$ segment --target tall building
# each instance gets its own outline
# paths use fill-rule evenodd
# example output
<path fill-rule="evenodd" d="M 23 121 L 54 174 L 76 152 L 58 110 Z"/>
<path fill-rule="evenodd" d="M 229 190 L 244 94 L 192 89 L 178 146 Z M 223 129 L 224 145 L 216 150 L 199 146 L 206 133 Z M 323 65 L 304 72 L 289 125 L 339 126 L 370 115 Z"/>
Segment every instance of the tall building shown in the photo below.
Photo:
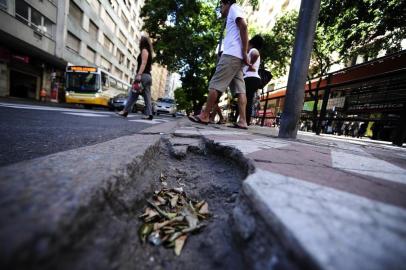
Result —
<path fill-rule="evenodd" d="M 168 73 L 167 68 L 156 63 L 154 63 L 152 67 L 152 79 L 151 96 L 153 100 L 157 100 L 157 99 L 165 96 L 165 90 Z"/>
<path fill-rule="evenodd" d="M 174 91 L 182 85 L 180 78 L 181 78 L 180 74 L 176 73 L 171 73 L 168 77 L 166 82 L 165 91 L 165 97 L 172 98 L 174 98 Z"/>
<path fill-rule="evenodd" d="M 288 0 L 276 1 L 262 0 L 258 0 L 258 7 L 254 10 L 250 4 L 249 5 L 249 0 L 243 0 L 243 7 L 246 13 L 247 17 L 248 24 L 253 26 L 261 32 L 267 32 L 272 28 L 275 23 L 277 18 L 285 12 L 292 10 L 299 10 L 301 2 L 301 0 Z"/>
<path fill-rule="evenodd" d="M 136 67 L 136 58 L 139 52 L 138 46 L 141 35 L 142 20 L 139 15 L 145 0 L 0 0 L 0 96 L 12 96 L 38 99 L 40 89 L 44 88 L 54 99 L 59 91 L 63 89 L 64 73 L 67 64 L 96 66 L 102 67 L 118 77 L 129 82 Z"/>

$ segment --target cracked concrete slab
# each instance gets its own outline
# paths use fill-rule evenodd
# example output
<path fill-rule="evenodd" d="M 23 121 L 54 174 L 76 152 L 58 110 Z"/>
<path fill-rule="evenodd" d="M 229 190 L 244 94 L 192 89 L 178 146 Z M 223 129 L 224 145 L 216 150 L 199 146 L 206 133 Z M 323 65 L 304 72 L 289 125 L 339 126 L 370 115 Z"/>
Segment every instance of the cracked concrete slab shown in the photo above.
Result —
<path fill-rule="evenodd" d="M 299 245 L 310 253 L 324 269 L 377 269 L 401 269 L 406 263 L 406 210 L 327 187 L 318 185 L 283 175 L 261 170 L 257 170 L 255 174 L 249 176 L 243 184 L 243 191 L 250 199 L 254 201 L 254 205 L 270 226 L 280 225 L 283 231 L 293 236 L 299 243 L 289 242 L 290 237 L 285 237 L 286 245 Z"/>

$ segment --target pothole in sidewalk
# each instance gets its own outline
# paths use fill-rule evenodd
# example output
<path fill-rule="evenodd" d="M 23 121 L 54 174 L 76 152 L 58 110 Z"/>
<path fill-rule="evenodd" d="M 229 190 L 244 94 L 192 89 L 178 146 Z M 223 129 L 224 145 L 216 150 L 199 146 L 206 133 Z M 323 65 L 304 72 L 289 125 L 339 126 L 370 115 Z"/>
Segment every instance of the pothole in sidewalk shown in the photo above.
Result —
<path fill-rule="evenodd" d="M 161 246 L 153 246 L 149 244 L 141 244 L 137 235 L 133 234 L 134 239 L 128 243 L 128 249 L 124 248 L 119 260 L 122 264 L 123 269 L 238 269 L 242 269 L 242 263 L 240 254 L 233 247 L 232 235 L 229 220 L 229 215 L 235 205 L 238 194 L 240 190 L 244 173 L 238 169 L 236 165 L 214 155 L 210 154 L 204 156 L 192 153 L 188 153 L 185 159 L 179 160 L 172 158 L 166 150 L 162 149 L 160 155 L 161 169 L 165 176 L 168 188 L 181 187 L 190 198 L 207 201 L 212 217 L 208 220 L 207 225 L 198 233 L 189 236 L 180 256 L 175 255 L 173 249 L 166 249 Z M 143 223 L 137 219 L 135 223 L 136 229 Z M 154 180 L 157 186 L 161 185 L 159 178 Z M 146 200 L 139 207 L 140 211 L 146 204 Z"/>
<path fill-rule="evenodd" d="M 201 154 L 188 152 L 185 158 L 180 160 L 171 156 L 167 147 L 162 144 L 159 153 L 146 164 L 124 185 L 110 188 L 106 196 L 109 201 L 109 207 L 95 211 L 101 211 L 99 220 L 95 221 L 95 225 L 65 254 L 61 254 L 57 261 L 58 269 L 216 269 L 244 269 L 242 257 L 234 245 L 231 227 L 229 220 L 231 213 L 236 204 L 243 180 L 246 175 L 242 167 L 232 161 L 211 153 Z M 180 256 L 176 256 L 173 249 L 168 249 L 161 246 L 154 246 L 148 243 L 141 243 L 137 232 L 143 221 L 138 218 L 147 205 L 147 200 L 153 196 L 153 192 L 163 187 L 160 178 L 161 171 L 165 175 L 168 188 L 182 187 L 188 197 L 207 202 L 212 215 L 207 224 L 199 233 L 190 235 L 187 240 Z"/>

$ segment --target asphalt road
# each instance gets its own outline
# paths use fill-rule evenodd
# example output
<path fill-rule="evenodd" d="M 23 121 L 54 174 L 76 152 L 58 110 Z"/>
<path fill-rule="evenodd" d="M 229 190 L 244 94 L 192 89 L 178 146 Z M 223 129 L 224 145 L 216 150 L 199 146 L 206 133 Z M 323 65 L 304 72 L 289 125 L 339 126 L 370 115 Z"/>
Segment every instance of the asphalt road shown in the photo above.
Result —
<path fill-rule="evenodd" d="M 142 119 L 142 114 L 132 114 L 125 118 L 121 118 L 114 113 L 106 110 L 98 109 L 91 110 L 46 106 L 35 104 L 22 104 L 0 101 L 0 166 L 6 165 L 43 156 L 62 151 L 74 149 L 107 141 L 123 136 L 134 134 L 153 125 L 158 125 L 162 123 L 176 120 L 171 116 L 160 115 L 151 121 Z"/>

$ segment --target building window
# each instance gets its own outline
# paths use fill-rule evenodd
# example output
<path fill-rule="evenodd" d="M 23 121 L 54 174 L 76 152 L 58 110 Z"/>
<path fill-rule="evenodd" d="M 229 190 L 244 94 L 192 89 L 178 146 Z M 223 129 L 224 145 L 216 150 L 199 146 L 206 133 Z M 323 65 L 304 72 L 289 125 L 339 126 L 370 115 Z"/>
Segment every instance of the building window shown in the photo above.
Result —
<path fill-rule="evenodd" d="M 117 1 L 115 0 L 109 0 L 111 6 L 116 12 L 118 8 L 118 6 Z"/>
<path fill-rule="evenodd" d="M 112 67 L 112 63 L 108 61 L 108 60 L 103 57 L 101 57 L 101 66 L 109 72 L 111 72 Z"/>
<path fill-rule="evenodd" d="M 120 30 L 118 35 L 119 39 L 125 47 L 126 44 L 126 38 L 123 32 Z"/>
<path fill-rule="evenodd" d="M 36 30 L 37 34 L 44 35 L 52 38 L 54 34 L 53 33 L 54 26 L 55 24 L 35 9 L 30 6 L 24 1 L 16 1 L 16 18 L 20 21 L 27 25 Z"/>
<path fill-rule="evenodd" d="M 127 69 L 130 69 L 130 63 L 131 65 L 130 59 L 127 59 L 127 66 L 126 64 Z"/>
<path fill-rule="evenodd" d="M 117 77 L 121 79 L 123 74 L 123 73 L 119 68 L 115 67 L 114 69 L 114 73 L 113 74 Z"/>
<path fill-rule="evenodd" d="M 84 57 L 85 55 L 85 57 L 89 62 L 94 64 L 95 63 L 96 53 L 93 49 L 88 46 L 87 47 Z"/>
<path fill-rule="evenodd" d="M 7 10 L 8 8 L 7 0 L 0 0 L 0 9 Z"/>
<path fill-rule="evenodd" d="M 42 24 L 42 17 L 41 13 L 40 13 L 34 9 L 31 9 L 31 23 L 35 25 L 36 26 L 41 26 Z"/>
<path fill-rule="evenodd" d="M 77 53 L 79 53 L 80 47 L 80 39 L 73 35 L 72 33 L 68 32 L 67 35 L 66 47 L 68 47 L 69 48 Z"/>
<path fill-rule="evenodd" d="M 55 24 L 48 19 L 44 17 L 43 25 L 42 28 L 43 26 L 43 31 L 46 31 L 44 32 L 49 33 L 50 36 L 53 36 L 54 30 L 53 31 L 54 27 Z"/>
<path fill-rule="evenodd" d="M 104 39 L 103 46 L 105 49 L 111 53 L 112 53 L 113 49 L 113 44 L 109 38 L 105 35 L 104 34 Z"/>
<path fill-rule="evenodd" d="M 90 37 L 96 41 L 98 40 L 98 29 L 97 25 L 90 20 L 89 25 L 89 33 Z"/>
<path fill-rule="evenodd" d="M 122 65 L 124 62 L 125 57 L 123 53 L 118 49 L 117 50 L 117 55 L 119 64 Z"/>
<path fill-rule="evenodd" d="M 134 38 L 134 36 L 135 32 L 133 27 L 131 27 L 130 30 L 130 37 Z"/>
<path fill-rule="evenodd" d="M 69 9 L 69 15 L 73 20 L 74 21 L 80 25 L 82 24 L 82 20 L 83 14 L 82 10 L 71 0 L 70 2 Z"/>
<path fill-rule="evenodd" d="M 106 12 L 104 12 L 104 15 L 102 19 L 103 21 L 106 25 L 111 31 L 113 33 L 115 32 L 115 28 L 116 26 L 113 20 L 110 15 Z"/>
<path fill-rule="evenodd" d="M 29 17 L 28 15 L 29 7 L 26 2 L 22 1 L 17 1 L 16 4 L 16 15 L 19 20 L 23 19 L 25 19 L 21 21 L 25 23 L 28 22 L 29 22 Z"/>
<path fill-rule="evenodd" d="M 129 24 L 129 21 L 123 12 L 122 10 L 121 14 L 121 18 L 125 27 L 128 28 Z"/>
<path fill-rule="evenodd" d="M 100 2 L 97 0 L 87 0 L 92 8 L 93 8 L 96 13 L 99 14 L 100 6 Z"/>

